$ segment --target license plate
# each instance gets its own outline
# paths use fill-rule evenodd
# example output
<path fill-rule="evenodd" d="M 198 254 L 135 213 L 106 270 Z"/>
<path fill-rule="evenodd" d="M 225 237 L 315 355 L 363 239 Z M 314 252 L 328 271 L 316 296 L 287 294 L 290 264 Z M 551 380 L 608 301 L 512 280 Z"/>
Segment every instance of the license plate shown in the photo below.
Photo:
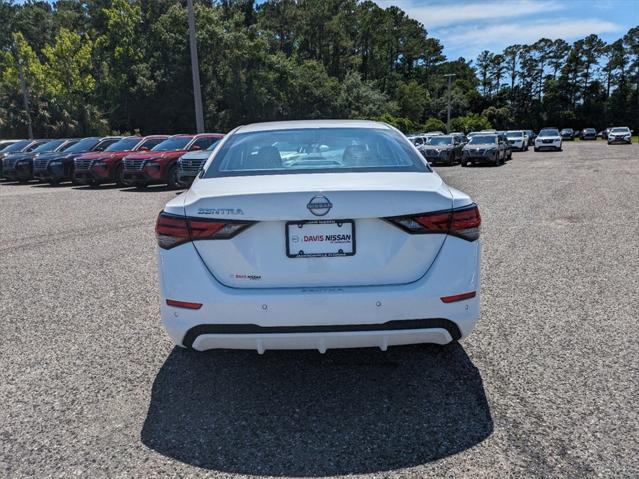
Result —
<path fill-rule="evenodd" d="M 291 258 L 350 256 L 355 255 L 355 230 L 353 220 L 319 220 L 317 221 L 291 222 L 286 223 L 286 234 L 287 256 Z"/>

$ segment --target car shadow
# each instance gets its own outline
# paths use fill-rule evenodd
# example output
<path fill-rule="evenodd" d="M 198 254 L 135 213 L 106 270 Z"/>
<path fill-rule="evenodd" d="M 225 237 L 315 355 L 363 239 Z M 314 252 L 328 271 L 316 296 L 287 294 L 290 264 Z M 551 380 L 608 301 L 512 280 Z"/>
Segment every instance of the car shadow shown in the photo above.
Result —
<path fill-rule="evenodd" d="M 137 188 L 133 186 L 129 187 L 124 187 L 119 191 L 130 193 L 152 193 L 172 191 L 178 191 L 180 192 L 184 190 L 183 188 L 172 188 L 166 185 L 149 185 L 144 188 Z"/>
<path fill-rule="evenodd" d="M 312 477 L 385 471 L 427 463 L 468 449 L 492 435 L 493 423 L 480 374 L 460 345 L 456 343 L 443 348 L 427 345 L 396 347 L 384 352 L 375 349 L 329 350 L 324 356 L 315 351 L 267 351 L 263 357 L 252 351 L 214 351 L 199 353 L 175 347 L 154 380 L 149 408 L 141 433 L 142 444 L 165 456 L 206 469 L 238 474 Z"/>
<path fill-rule="evenodd" d="M 114 183 L 112 184 L 108 184 L 92 185 L 77 185 L 72 188 L 73 190 L 82 191 L 93 191 L 108 190 L 122 188 Z"/>

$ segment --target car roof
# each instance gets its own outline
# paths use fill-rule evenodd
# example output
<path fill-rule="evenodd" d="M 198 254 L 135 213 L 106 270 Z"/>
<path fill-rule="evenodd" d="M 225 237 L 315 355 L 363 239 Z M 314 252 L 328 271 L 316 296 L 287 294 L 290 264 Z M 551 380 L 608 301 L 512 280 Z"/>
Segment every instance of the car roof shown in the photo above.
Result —
<path fill-rule="evenodd" d="M 234 133 L 241 133 L 293 129 L 316 128 L 357 128 L 380 129 L 386 129 L 391 130 L 390 126 L 384 123 L 366 120 L 300 120 L 296 121 L 279 121 L 249 124 L 241 126 L 236 129 Z"/>

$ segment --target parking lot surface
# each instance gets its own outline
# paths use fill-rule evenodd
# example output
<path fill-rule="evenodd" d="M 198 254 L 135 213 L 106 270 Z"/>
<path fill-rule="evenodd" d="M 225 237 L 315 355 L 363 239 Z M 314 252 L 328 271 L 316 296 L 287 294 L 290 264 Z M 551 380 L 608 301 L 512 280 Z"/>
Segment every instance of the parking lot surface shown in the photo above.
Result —
<path fill-rule="evenodd" d="M 174 348 L 160 326 L 153 232 L 155 217 L 175 191 L 12 184 L 0 182 L 0 477 L 68 477 L 251 476 L 319 477 L 351 474 L 364 477 L 637 477 L 639 473 L 639 344 L 636 339 L 639 304 L 639 147 L 575 142 L 556 153 L 514 153 L 514 159 L 502 167 L 436 168 L 448 183 L 472 195 L 482 212 L 482 317 L 475 332 L 463 342 L 442 349 L 432 346 L 326 352 L 224 352 L 196 353 Z"/>

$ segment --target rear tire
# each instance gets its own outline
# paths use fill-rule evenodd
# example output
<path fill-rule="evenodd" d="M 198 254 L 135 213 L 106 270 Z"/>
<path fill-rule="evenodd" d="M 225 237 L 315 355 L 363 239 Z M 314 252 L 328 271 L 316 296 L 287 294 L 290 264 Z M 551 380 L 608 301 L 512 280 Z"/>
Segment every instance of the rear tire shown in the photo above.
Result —
<path fill-rule="evenodd" d="M 534 147 L 534 152 L 538 152 L 539 151 L 538 148 Z"/>
<path fill-rule="evenodd" d="M 468 163 L 466 161 L 462 160 L 461 162 L 461 166 L 463 167 L 467 167 L 468 165 Z"/>
<path fill-rule="evenodd" d="M 147 186 L 147 184 L 143 182 L 138 182 L 134 184 L 134 185 L 136 189 L 141 190 L 145 189 Z"/>

